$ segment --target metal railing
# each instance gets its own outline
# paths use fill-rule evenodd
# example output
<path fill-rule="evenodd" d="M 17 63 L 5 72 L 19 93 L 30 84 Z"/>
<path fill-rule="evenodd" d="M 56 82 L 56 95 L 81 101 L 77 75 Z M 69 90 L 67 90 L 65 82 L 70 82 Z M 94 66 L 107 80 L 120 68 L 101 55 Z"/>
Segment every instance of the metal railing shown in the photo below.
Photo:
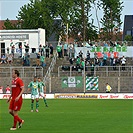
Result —
<path fill-rule="evenodd" d="M 58 77 L 66 75 L 69 76 L 74 76 L 80 73 L 85 74 L 83 73 L 88 74 L 92 76 L 97 76 L 104 77 L 113 76 L 111 77 L 117 76 L 117 77 L 121 76 L 125 76 L 132 77 L 133 75 L 133 66 L 95 66 L 93 71 L 92 67 L 88 66 L 85 67 L 85 70 L 80 70 L 82 69 L 78 70 L 79 69 L 75 70 L 77 69 L 73 67 L 75 66 L 66 66 L 69 67 L 65 70 L 63 69 L 62 71 L 62 66 L 59 66 L 58 69 Z"/>
<path fill-rule="evenodd" d="M 57 57 L 57 53 L 55 53 L 50 64 L 50 66 L 49 66 L 47 71 L 45 75 L 43 80 L 44 82 L 48 82 L 50 79 L 51 72 L 52 72 L 56 63 Z"/>

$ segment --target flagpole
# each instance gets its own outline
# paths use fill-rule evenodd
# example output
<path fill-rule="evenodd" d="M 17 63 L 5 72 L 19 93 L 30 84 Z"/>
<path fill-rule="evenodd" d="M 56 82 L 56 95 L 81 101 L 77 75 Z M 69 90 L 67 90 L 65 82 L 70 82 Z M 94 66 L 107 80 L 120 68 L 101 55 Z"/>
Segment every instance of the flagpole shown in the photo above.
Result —
<path fill-rule="evenodd" d="M 85 68 L 85 64 L 84 67 L 84 95 L 86 91 L 86 79 Z M 85 63 L 85 59 L 84 57 L 84 61 Z"/>

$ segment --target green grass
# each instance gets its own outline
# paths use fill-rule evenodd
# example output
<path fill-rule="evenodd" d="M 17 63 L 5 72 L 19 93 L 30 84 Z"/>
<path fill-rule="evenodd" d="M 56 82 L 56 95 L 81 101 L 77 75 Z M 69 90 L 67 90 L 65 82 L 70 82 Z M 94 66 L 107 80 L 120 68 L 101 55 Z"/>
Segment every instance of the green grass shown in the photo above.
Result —
<path fill-rule="evenodd" d="M 19 114 L 20 117 L 25 120 L 25 122 L 22 128 L 15 131 L 10 131 L 9 128 L 12 127 L 13 122 L 13 118 L 12 116 L 8 114 L 8 105 L 5 100 L 0 100 L 0 133 L 7 133 L 11 132 L 20 133 L 131 133 L 133 132 L 132 113 L 133 112 L 132 108 L 133 104 L 132 100 L 100 100 L 78 99 L 50 99 L 52 100 L 47 100 L 49 106 L 47 109 L 44 105 L 43 100 L 40 100 L 39 105 L 40 103 L 39 111 L 38 113 L 34 112 L 30 113 L 30 100 L 24 100 L 23 106 Z"/>

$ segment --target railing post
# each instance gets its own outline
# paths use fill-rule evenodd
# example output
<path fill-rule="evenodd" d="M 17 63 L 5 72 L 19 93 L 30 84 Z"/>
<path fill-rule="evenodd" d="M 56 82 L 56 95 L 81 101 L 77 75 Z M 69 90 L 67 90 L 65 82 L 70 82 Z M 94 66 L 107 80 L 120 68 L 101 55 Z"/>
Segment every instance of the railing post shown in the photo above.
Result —
<path fill-rule="evenodd" d="M 120 91 L 120 77 L 118 77 L 118 94 Z"/>
<path fill-rule="evenodd" d="M 119 78 L 120 76 L 120 69 L 121 67 L 119 65 Z"/>
<path fill-rule="evenodd" d="M 131 78 L 132 76 L 132 65 L 131 67 Z"/>
<path fill-rule="evenodd" d="M 60 65 L 58 68 L 58 77 L 60 77 Z M 61 67 L 62 67 L 62 66 L 61 65 Z"/>
<path fill-rule="evenodd" d="M 108 76 L 108 66 L 106 66 L 106 76 Z"/>
<path fill-rule="evenodd" d="M 85 65 L 84 68 L 84 81 L 83 79 L 84 87 L 84 94 L 86 91 L 86 78 L 85 69 Z"/>
<path fill-rule="evenodd" d="M 51 75 L 49 70 L 49 93 L 51 93 Z"/>
<path fill-rule="evenodd" d="M 70 66 L 70 78 L 72 75 L 72 66 Z"/>

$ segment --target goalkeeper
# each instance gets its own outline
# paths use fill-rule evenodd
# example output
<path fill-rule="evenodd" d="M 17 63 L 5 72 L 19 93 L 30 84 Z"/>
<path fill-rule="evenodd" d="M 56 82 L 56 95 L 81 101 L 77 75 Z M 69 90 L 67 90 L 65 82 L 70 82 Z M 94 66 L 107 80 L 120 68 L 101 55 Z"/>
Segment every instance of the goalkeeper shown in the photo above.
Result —
<path fill-rule="evenodd" d="M 106 84 L 106 93 L 110 93 L 112 89 L 110 85 L 107 83 Z"/>
<path fill-rule="evenodd" d="M 38 81 L 40 88 L 40 96 L 43 97 L 44 102 L 46 107 L 48 107 L 46 99 L 46 87 L 45 83 L 42 82 L 40 77 L 38 77 Z"/>

